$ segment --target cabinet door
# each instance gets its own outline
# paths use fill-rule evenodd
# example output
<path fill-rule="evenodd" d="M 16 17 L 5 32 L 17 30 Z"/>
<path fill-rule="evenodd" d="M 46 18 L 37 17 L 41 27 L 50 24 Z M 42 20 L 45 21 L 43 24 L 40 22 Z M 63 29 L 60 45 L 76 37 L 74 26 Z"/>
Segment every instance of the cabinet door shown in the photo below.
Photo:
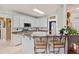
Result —
<path fill-rule="evenodd" d="M 14 34 L 12 35 L 11 44 L 14 46 L 16 46 L 22 43 L 22 36 L 20 35 Z"/>
<path fill-rule="evenodd" d="M 20 16 L 20 27 L 24 28 L 22 27 L 24 27 L 25 17 L 24 16 Z"/>
<path fill-rule="evenodd" d="M 30 17 L 28 16 L 27 15 L 24 21 L 24 23 L 29 23 L 30 21 Z"/>
<path fill-rule="evenodd" d="M 32 20 L 32 27 L 35 27 L 36 25 L 36 21 L 34 17 Z"/>
<path fill-rule="evenodd" d="M 39 26 L 42 27 L 47 27 L 47 18 L 39 18 L 39 23 L 40 21 Z"/>
<path fill-rule="evenodd" d="M 23 53 L 29 54 L 33 54 L 34 52 L 34 39 L 30 38 L 32 37 L 24 36 L 26 37 L 22 38 L 22 43 Z"/>
<path fill-rule="evenodd" d="M 13 25 L 14 29 L 15 27 L 19 27 L 20 25 L 20 23 L 19 16 L 14 16 L 13 21 Z"/>
<path fill-rule="evenodd" d="M 32 20 L 30 16 L 21 16 L 20 19 L 20 27 L 24 27 L 24 23 L 30 23 L 32 26 Z"/>
<path fill-rule="evenodd" d="M 26 16 L 24 23 L 32 23 L 32 17 L 28 16 Z"/>
<path fill-rule="evenodd" d="M 31 22 L 33 22 L 32 26 L 35 27 L 39 27 L 40 26 L 40 22 L 39 19 L 33 19 L 33 21 Z"/>

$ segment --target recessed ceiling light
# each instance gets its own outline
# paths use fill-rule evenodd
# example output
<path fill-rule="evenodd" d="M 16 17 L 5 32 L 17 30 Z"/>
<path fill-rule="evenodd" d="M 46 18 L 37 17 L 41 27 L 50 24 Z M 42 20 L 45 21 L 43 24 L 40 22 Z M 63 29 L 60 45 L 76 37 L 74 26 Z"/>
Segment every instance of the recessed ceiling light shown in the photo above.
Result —
<path fill-rule="evenodd" d="M 40 14 L 44 14 L 44 12 L 36 8 L 34 8 L 33 11 L 39 13 Z"/>

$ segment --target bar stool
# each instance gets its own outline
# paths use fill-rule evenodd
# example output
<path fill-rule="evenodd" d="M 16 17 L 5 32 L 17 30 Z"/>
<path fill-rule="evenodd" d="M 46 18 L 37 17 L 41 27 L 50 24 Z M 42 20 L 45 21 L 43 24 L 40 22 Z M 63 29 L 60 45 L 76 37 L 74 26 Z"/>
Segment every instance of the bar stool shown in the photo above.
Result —
<path fill-rule="evenodd" d="M 34 39 L 34 53 L 36 54 L 40 53 L 43 54 L 47 53 L 47 37 L 45 36 L 35 36 L 33 37 Z"/>
<path fill-rule="evenodd" d="M 49 53 L 53 53 L 52 52 L 55 54 L 59 54 L 60 50 L 60 48 L 64 48 L 64 54 L 65 52 L 65 40 L 66 38 L 65 37 L 57 36 L 52 36 L 51 38 L 53 39 L 49 41 Z M 50 50 L 50 47 L 54 48 L 53 49 L 53 51 Z"/>

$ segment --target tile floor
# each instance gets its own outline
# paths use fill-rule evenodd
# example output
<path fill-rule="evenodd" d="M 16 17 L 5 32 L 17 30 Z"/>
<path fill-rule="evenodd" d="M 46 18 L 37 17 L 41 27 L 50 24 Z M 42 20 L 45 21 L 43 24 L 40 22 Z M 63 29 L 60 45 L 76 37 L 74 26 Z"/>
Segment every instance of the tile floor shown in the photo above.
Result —
<path fill-rule="evenodd" d="M 5 45 L 0 39 L 0 54 L 21 54 L 22 52 L 22 45 L 21 45 L 14 47 Z"/>
<path fill-rule="evenodd" d="M 4 43 L 0 40 L 0 54 L 24 54 L 22 50 L 22 45 L 16 46 L 9 46 Z M 61 49 L 60 54 L 63 53 L 63 49 Z"/>

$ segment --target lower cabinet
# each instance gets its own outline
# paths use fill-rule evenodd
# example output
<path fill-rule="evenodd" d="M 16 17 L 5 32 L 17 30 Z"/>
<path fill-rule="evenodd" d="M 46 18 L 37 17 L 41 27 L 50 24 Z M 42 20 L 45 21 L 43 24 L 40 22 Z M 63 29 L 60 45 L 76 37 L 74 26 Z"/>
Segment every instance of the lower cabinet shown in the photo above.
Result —
<path fill-rule="evenodd" d="M 22 41 L 22 49 L 24 54 L 34 54 L 34 41 L 31 37 L 27 36 L 23 36 Z"/>
<path fill-rule="evenodd" d="M 12 34 L 11 45 L 13 46 L 17 46 L 22 44 L 22 36 L 17 34 Z"/>

